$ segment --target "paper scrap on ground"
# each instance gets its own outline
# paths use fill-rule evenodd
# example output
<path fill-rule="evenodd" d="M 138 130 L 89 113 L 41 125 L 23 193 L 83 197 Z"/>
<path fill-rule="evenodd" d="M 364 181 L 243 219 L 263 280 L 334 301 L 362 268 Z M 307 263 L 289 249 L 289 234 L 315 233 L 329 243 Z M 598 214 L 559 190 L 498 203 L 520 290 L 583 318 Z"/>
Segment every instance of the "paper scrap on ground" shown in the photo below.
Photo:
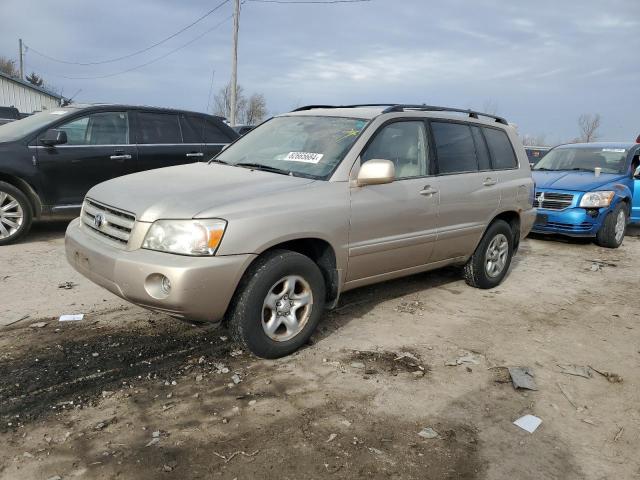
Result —
<path fill-rule="evenodd" d="M 72 314 L 70 315 L 61 315 L 59 319 L 60 322 L 71 321 L 79 321 L 83 320 L 84 316 L 84 314 Z"/>
<path fill-rule="evenodd" d="M 517 426 L 521 428 L 530 433 L 533 433 L 539 426 L 542 422 L 542 420 L 535 416 L 529 414 L 520 418 L 513 422 Z"/>
<path fill-rule="evenodd" d="M 569 375 L 578 376 L 591 379 L 592 375 L 590 367 L 570 364 L 558 364 L 562 371 L 561 373 Z"/>
<path fill-rule="evenodd" d="M 533 378 L 534 377 L 532 369 L 528 367 L 507 367 L 512 380 L 513 387 L 517 389 L 522 389 L 537 390 L 537 387 Z"/>

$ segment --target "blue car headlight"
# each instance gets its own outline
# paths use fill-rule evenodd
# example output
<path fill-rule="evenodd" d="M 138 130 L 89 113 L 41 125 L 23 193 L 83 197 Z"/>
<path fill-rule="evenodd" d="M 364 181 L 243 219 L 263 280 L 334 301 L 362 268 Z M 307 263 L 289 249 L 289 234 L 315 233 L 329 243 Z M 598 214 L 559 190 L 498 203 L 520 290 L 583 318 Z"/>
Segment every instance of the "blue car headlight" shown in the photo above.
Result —
<path fill-rule="evenodd" d="M 613 199 L 615 195 L 615 191 L 597 191 L 593 192 L 588 192 L 583 195 L 579 206 L 585 208 L 595 208 L 608 207 Z"/>

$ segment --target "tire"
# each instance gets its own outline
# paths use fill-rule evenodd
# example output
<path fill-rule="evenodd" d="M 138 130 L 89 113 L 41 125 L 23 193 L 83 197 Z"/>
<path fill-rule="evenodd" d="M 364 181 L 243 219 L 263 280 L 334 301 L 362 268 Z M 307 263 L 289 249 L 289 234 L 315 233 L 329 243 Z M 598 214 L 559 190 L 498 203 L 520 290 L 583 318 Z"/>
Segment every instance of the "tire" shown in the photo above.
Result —
<path fill-rule="evenodd" d="M 496 220 L 490 225 L 473 254 L 464 267 L 464 277 L 467 284 L 473 287 L 483 289 L 489 289 L 498 286 L 503 280 L 509 269 L 513 254 L 513 232 L 509 224 L 502 220 Z M 490 254 L 493 260 L 489 259 Z"/>
<path fill-rule="evenodd" d="M 321 271 L 313 261 L 304 255 L 286 250 L 274 250 L 258 258 L 245 273 L 236 291 L 227 315 L 227 324 L 234 341 L 257 356 L 270 359 L 278 358 L 291 354 L 307 342 L 316 328 L 324 309 L 325 299 L 325 284 Z"/>
<path fill-rule="evenodd" d="M 24 236 L 29 230 L 31 226 L 33 217 L 31 206 L 27 197 L 21 190 L 8 183 L 0 181 L 0 246 L 14 243 Z"/>
<path fill-rule="evenodd" d="M 600 229 L 596 235 L 595 243 L 602 247 L 615 249 L 621 246 L 625 236 L 628 218 L 628 210 L 627 205 L 623 202 L 619 202 L 612 211 L 608 213 Z"/>

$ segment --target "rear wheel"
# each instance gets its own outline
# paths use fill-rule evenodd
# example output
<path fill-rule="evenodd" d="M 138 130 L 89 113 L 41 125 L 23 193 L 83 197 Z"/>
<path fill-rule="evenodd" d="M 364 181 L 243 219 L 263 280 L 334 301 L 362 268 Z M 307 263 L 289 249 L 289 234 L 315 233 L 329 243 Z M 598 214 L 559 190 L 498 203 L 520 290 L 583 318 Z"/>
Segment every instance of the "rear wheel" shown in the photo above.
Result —
<path fill-rule="evenodd" d="M 626 232 L 628 215 L 628 208 L 626 204 L 621 201 L 612 211 L 608 213 L 600 229 L 596 235 L 596 244 L 603 247 L 610 248 L 618 248 L 622 243 Z"/>
<path fill-rule="evenodd" d="M 513 253 L 513 232 L 509 224 L 502 220 L 496 220 L 490 225 L 475 251 L 464 267 L 464 276 L 468 285 L 478 288 L 485 289 L 493 288 L 500 284 L 508 271 L 511 261 Z"/>
<path fill-rule="evenodd" d="M 265 358 L 278 358 L 292 353 L 306 343 L 315 330 L 324 309 L 325 297 L 325 286 L 323 277 L 317 265 L 310 259 L 302 254 L 285 250 L 274 250 L 257 259 L 244 276 L 230 307 L 227 319 L 229 328 L 234 340 L 257 356 Z"/>
<path fill-rule="evenodd" d="M 24 193 L 12 185 L 8 183 L 0 181 L 0 245 L 5 245 L 10 244 L 18 240 L 29 231 L 32 221 L 32 214 L 31 207 L 27 198 Z"/>

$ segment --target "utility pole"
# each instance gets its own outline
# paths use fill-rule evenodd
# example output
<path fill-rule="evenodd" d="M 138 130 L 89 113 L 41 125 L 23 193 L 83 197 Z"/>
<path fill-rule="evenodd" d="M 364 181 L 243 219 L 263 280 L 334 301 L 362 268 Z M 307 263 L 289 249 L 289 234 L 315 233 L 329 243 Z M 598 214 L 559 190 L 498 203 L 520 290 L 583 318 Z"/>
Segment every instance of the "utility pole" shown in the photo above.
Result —
<path fill-rule="evenodd" d="M 19 67 L 20 79 L 24 81 L 24 74 L 23 55 L 24 57 L 23 48 L 23 43 L 21 37 L 19 40 Z"/>
<path fill-rule="evenodd" d="M 235 5 L 233 34 L 232 57 L 231 86 L 230 99 L 230 119 L 229 119 L 231 126 L 236 126 L 237 90 L 237 68 L 238 46 L 239 17 L 240 15 L 240 0 L 234 0 Z"/>

